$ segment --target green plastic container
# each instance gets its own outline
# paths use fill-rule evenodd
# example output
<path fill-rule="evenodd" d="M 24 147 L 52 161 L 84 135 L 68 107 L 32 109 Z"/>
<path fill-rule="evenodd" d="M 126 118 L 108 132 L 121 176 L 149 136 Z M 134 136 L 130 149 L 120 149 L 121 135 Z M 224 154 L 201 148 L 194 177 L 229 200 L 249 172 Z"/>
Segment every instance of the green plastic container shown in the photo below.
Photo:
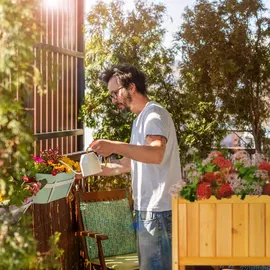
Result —
<path fill-rule="evenodd" d="M 75 174 L 73 173 L 60 173 L 55 176 L 54 176 L 50 174 L 43 174 L 40 173 L 36 174 L 36 179 L 39 180 L 45 179 L 47 180 L 47 184 L 33 197 L 33 203 L 39 204 L 43 204 L 58 200 L 62 198 L 67 197 L 75 179 Z"/>

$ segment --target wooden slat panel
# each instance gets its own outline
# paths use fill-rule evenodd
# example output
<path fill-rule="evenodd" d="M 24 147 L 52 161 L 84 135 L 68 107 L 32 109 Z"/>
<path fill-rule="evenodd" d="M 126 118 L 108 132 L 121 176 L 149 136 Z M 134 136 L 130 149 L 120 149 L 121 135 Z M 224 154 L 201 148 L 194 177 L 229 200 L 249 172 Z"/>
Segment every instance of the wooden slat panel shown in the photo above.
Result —
<path fill-rule="evenodd" d="M 256 257 L 265 256 L 265 205 L 263 204 L 250 204 L 249 207 L 249 256 L 254 257 L 252 256 Z"/>
<path fill-rule="evenodd" d="M 225 257 L 181 257 L 180 264 L 184 265 L 201 266 L 208 265 L 206 266 L 213 265 L 226 265 L 247 266 L 255 266 L 262 265 L 267 266 L 265 265 L 270 265 L 270 258 L 260 257 L 254 258 L 256 257 L 248 257 L 250 258 L 242 257 L 235 258 Z"/>
<path fill-rule="evenodd" d="M 216 205 L 214 204 L 204 204 L 200 205 L 200 245 L 199 243 L 200 249 L 200 257 L 210 257 L 215 256 L 216 252 L 215 248 L 216 220 L 215 211 Z"/>
<path fill-rule="evenodd" d="M 216 207 L 216 249 L 217 253 L 216 256 L 232 256 L 232 205 L 230 204 L 217 204 Z"/>
<path fill-rule="evenodd" d="M 233 239 L 233 256 L 236 257 L 244 257 L 248 256 L 248 204 L 234 204 L 233 207 L 233 225 L 232 229 Z"/>
<path fill-rule="evenodd" d="M 177 199 L 173 197 L 172 200 L 172 213 L 173 211 L 172 220 L 172 270 L 178 270 L 179 261 L 178 260 L 180 256 L 179 257 L 178 239 L 179 239 L 178 234 L 178 228 L 179 222 L 178 213 L 179 215 L 178 206 L 178 201 Z"/>
<path fill-rule="evenodd" d="M 269 257 L 270 259 L 270 204 L 266 204 L 266 225 L 265 223 L 266 229 L 266 257 Z"/>
<path fill-rule="evenodd" d="M 199 235 L 199 205 L 197 204 L 190 204 L 188 205 L 187 206 L 187 226 L 188 230 L 187 237 L 187 248 L 188 256 L 199 256 L 199 240 L 200 242 Z"/>
<path fill-rule="evenodd" d="M 196 201 L 196 204 L 210 204 L 208 203 L 215 204 L 227 204 L 231 203 L 238 204 L 245 204 L 250 203 L 257 204 L 266 203 L 270 203 L 270 196 L 266 195 L 258 196 L 253 196 L 247 195 L 243 201 L 240 197 L 240 196 L 233 195 L 231 198 L 227 199 L 218 200 L 216 197 L 212 196 L 208 199 L 206 200 L 202 200 Z M 194 203 L 187 200 L 181 198 L 180 201 L 181 203 L 188 204 L 194 204 Z"/>
<path fill-rule="evenodd" d="M 183 204 L 179 204 L 179 230 L 178 234 L 179 240 L 179 248 L 180 256 L 187 256 L 187 229 L 188 231 L 187 224 L 187 212 L 186 205 Z"/>

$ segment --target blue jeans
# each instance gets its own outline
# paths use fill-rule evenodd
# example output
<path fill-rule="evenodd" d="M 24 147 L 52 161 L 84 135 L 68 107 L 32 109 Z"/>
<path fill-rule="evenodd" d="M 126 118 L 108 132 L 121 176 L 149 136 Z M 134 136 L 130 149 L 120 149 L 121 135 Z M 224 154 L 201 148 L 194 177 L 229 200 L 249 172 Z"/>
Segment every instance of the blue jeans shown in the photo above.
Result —
<path fill-rule="evenodd" d="M 172 211 L 157 212 L 141 211 L 135 211 L 136 217 L 136 228 L 137 240 L 138 252 L 139 258 L 140 270 L 172 270 L 172 250 L 171 246 L 172 232 Z"/>

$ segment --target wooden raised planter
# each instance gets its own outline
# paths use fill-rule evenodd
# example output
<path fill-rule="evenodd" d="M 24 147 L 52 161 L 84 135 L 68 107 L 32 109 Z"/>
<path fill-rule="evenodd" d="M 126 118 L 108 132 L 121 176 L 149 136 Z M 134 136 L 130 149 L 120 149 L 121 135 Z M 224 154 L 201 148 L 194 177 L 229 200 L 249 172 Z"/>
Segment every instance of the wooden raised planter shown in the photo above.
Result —
<path fill-rule="evenodd" d="M 192 203 L 181 198 L 173 198 L 173 238 L 172 242 L 173 270 L 179 269 L 184 269 L 184 266 L 193 265 L 270 265 L 270 196 L 247 196 L 244 201 L 234 195 L 231 199 L 217 200 L 214 196 L 207 200 L 196 201 Z"/>

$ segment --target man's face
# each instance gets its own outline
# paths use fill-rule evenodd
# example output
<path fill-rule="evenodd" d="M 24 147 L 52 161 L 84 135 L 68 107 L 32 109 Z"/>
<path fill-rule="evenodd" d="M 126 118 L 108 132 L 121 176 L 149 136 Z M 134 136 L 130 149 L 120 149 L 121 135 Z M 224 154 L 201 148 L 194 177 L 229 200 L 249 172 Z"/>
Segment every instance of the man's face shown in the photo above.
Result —
<path fill-rule="evenodd" d="M 130 94 L 127 89 L 126 89 L 120 85 L 116 77 L 112 77 L 109 81 L 108 84 L 108 88 L 112 102 L 117 105 L 120 110 L 123 111 L 130 110 L 130 105 L 132 101 L 132 98 Z"/>

